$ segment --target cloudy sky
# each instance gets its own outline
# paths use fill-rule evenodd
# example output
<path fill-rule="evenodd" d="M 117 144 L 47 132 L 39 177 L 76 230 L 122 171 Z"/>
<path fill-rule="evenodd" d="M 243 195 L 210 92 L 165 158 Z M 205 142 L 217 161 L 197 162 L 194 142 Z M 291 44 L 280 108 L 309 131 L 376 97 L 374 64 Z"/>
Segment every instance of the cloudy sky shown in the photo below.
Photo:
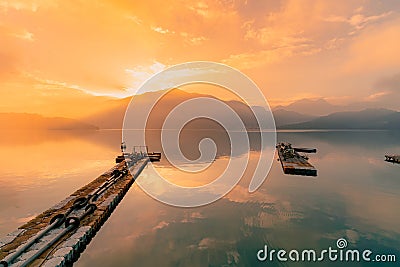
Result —
<path fill-rule="evenodd" d="M 94 95 L 122 97 L 132 94 L 145 79 L 171 65 L 194 60 L 207 60 L 225 63 L 242 71 L 255 81 L 272 105 L 284 104 L 303 98 L 324 98 L 332 103 L 341 104 L 358 101 L 379 101 L 391 107 L 398 105 L 400 97 L 400 0 L 377 1 L 361 0 L 332 1 L 318 0 L 278 0 L 158 1 L 153 0 L 139 1 L 118 0 L 114 1 L 44 0 L 29 1 L 15 0 L 6 1 L 0 0 L 0 112 L 33 112 L 35 108 L 45 105 L 49 99 L 65 104 Z"/>

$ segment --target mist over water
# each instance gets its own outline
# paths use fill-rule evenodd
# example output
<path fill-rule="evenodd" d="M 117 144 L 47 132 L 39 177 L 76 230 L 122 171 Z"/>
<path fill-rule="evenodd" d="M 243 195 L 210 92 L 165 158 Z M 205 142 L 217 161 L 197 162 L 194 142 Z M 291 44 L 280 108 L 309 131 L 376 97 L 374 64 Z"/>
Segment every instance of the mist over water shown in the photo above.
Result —
<path fill-rule="evenodd" d="M 384 162 L 384 154 L 400 153 L 400 133 L 393 131 L 320 131 L 292 132 L 278 132 L 278 141 L 287 141 L 298 147 L 315 147 L 319 152 L 309 155 L 310 161 L 318 170 L 317 178 L 284 175 L 279 162 L 275 159 L 268 178 L 258 190 L 250 195 L 248 185 L 257 160 L 252 160 L 239 184 L 222 199 L 212 204 L 197 208 L 177 208 L 162 204 L 147 196 L 135 183 L 120 204 L 83 253 L 74 266 L 266 266 L 265 262 L 258 262 L 256 252 L 266 244 L 273 249 L 324 249 L 330 246 L 334 247 L 337 238 L 346 238 L 350 248 L 369 249 L 377 253 L 392 253 L 400 257 L 400 211 L 400 165 Z M 71 132 L 54 131 L 27 134 L 3 133 L 0 143 L 2 154 L 0 164 L 0 236 L 5 235 L 86 184 L 114 165 L 114 158 L 119 152 L 121 131 L 101 131 Z M 193 176 L 172 168 L 165 158 L 154 166 L 170 180 L 188 186 L 203 184 L 223 170 L 229 158 L 229 142 L 222 131 L 183 131 L 180 141 L 183 153 L 189 158 L 199 157 L 198 141 L 205 137 L 213 138 L 217 146 L 217 158 L 207 170 Z M 258 133 L 250 133 L 251 158 L 258 158 L 260 149 L 272 149 L 267 147 L 260 147 Z M 161 151 L 158 141 L 159 131 L 149 131 L 150 151 Z M 268 262 L 268 266 L 308 266 L 313 264 Z M 145 169 L 139 179 L 151 179 Z M 361 266 L 366 263 L 352 262 L 348 266 Z M 337 263 L 324 262 L 324 266 L 337 266 Z M 388 263 L 381 266 L 392 266 Z"/>

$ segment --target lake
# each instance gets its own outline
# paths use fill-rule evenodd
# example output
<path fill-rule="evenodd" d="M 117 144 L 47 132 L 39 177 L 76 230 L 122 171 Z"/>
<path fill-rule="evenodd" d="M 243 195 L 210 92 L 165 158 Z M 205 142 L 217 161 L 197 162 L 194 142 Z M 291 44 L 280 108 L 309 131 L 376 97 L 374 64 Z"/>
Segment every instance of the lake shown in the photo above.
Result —
<path fill-rule="evenodd" d="M 243 178 L 233 190 L 221 199 L 206 206 L 195 208 L 177 208 L 160 203 L 150 197 L 134 184 L 112 215 L 93 239 L 74 266 L 310 266 L 320 266 L 322 263 L 296 262 L 262 262 L 257 259 L 257 252 L 266 245 L 271 249 L 297 250 L 310 249 L 321 250 L 336 246 L 338 238 L 345 238 L 349 248 L 363 250 L 368 249 L 377 254 L 396 254 L 398 264 L 400 257 L 400 165 L 384 162 L 384 154 L 400 154 L 400 133 L 393 131 L 284 131 L 277 134 L 278 141 L 291 142 L 294 146 L 317 148 L 318 153 L 309 155 L 310 161 L 318 171 L 318 177 L 309 177 L 284 175 L 279 162 L 275 159 L 267 179 L 257 191 L 250 194 L 247 189 L 255 163 L 251 161 Z M 3 133 L 0 143 L 2 153 L 0 164 L 0 236 L 5 235 L 86 184 L 113 166 L 115 157 L 119 152 L 121 132 L 116 130 L 101 130 L 84 132 L 60 131 L 25 133 Z M 172 168 L 164 158 L 154 166 L 170 180 L 183 185 L 201 185 L 210 181 L 210 177 L 221 171 L 229 159 L 229 143 L 219 131 L 195 131 L 183 133 L 183 152 L 190 158 L 198 158 L 197 143 L 204 137 L 215 138 L 218 150 L 217 157 L 206 174 L 190 176 Z M 250 158 L 257 158 L 260 151 L 258 133 L 251 133 L 251 147 Z M 351 262 L 348 266 L 377 266 L 377 263 Z M 154 141 L 150 147 L 150 151 L 160 151 L 159 144 Z M 324 261 L 324 266 L 338 266 L 338 262 Z M 139 179 L 148 179 L 149 174 L 146 168 Z M 382 266 L 397 266 L 393 263 L 382 263 Z"/>

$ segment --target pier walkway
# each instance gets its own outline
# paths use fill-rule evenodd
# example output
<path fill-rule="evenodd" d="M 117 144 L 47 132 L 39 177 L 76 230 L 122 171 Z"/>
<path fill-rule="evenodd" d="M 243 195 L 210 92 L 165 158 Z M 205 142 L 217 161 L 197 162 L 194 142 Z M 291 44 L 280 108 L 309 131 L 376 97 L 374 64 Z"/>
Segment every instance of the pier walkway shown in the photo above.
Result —
<path fill-rule="evenodd" d="M 50 267 L 59 266 L 71 266 L 73 262 L 77 260 L 88 244 L 122 199 L 136 179 L 150 160 L 146 153 L 134 153 L 130 158 L 119 163 L 87 185 L 78 190 L 68 197 L 20 227 L 15 231 L 0 239 L 0 267 L 11 266 L 15 267 L 34 266 Z"/>

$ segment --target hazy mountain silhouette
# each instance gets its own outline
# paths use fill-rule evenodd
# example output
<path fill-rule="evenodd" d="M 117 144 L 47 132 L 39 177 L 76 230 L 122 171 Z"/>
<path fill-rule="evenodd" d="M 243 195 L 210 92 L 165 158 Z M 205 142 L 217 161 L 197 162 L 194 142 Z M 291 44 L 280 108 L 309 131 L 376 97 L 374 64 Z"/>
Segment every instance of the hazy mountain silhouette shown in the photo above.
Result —
<path fill-rule="evenodd" d="M 199 97 L 204 97 L 217 99 L 216 97 L 209 95 L 190 93 L 177 89 L 173 89 L 163 96 L 154 107 L 149 117 L 147 127 L 151 129 L 161 129 L 166 116 L 177 106 L 181 103 L 188 100 Z M 82 119 L 87 123 L 92 124 L 104 129 L 118 129 L 122 128 L 123 121 L 126 109 L 132 98 L 126 98 L 115 100 L 111 107 L 100 112 Z M 228 101 L 224 101 L 220 100 L 229 106 L 237 113 L 244 123 L 247 129 L 257 129 L 258 125 L 254 116 L 249 106 L 242 102 L 234 100 Z M 303 122 L 313 119 L 315 116 L 306 115 L 295 112 L 278 109 L 273 112 L 277 127 L 288 124 Z M 154 92 L 150 92 L 135 96 L 132 105 L 135 105 L 135 109 L 137 116 L 147 116 L 141 108 L 149 103 L 155 103 L 165 91 L 158 91 Z M 204 129 L 212 129 L 216 127 L 215 123 L 207 119 L 197 119 L 190 126 L 191 128 Z M 233 121 L 229 119 L 227 113 L 227 126 L 237 128 Z M 255 106 L 254 109 L 256 114 L 260 112 L 264 108 Z M 192 106 L 192 111 L 200 110 L 205 107 Z M 225 112 L 222 110 L 215 110 L 216 113 Z"/>
<path fill-rule="evenodd" d="M 125 98 L 111 101 L 109 106 L 103 110 L 81 119 L 84 121 L 97 126 L 103 129 L 121 129 L 127 107 L 131 101 L 132 97 Z M 172 90 L 158 102 L 154 108 L 154 112 L 152 112 L 152 123 L 147 127 L 157 129 L 161 128 L 162 124 L 161 118 L 166 116 L 172 109 L 180 103 L 195 97 L 202 96 L 198 94 L 187 93 L 177 89 Z M 135 110 L 137 110 L 137 116 L 145 116 L 143 109 L 143 107 L 148 105 L 150 103 L 156 103 L 157 99 L 165 93 L 165 91 L 156 91 L 154 92 L 149 92 L 139 95 L 134 96 L 134 100 Z"/>
<path fill-rule="evenodd" d="M 322 116 L 330 114 L 334 112 L 343 111 L 344 107 L 331 104 L 324 99 L 320 98 L 322 99 L 302 99 L 294 102 L 288 105 L 284 106 L 281 105 L 274 108 L 274 110 L 278 110 L 282 109 L 287 111 L 291 111 L 303 114 L 314 116 Z"/>
<path fill-rule="evenodd" d="M 335 105 L 330 103 L 326 100 L 322 98 L 318 99 L 302 99 L 285 106 L 281 105 L 275 107 L 273 110 L 282 110 L 291 111 L 306 115 L 316 116 L 325 116 L 336 112 L 357 111 L 361 111 L 365 109 L 375 109 L 386 108 L 398 111 L 400 111 L 400 106 L 393 105 L 389 106 L 384 103 L 389 101 L 373 100 L 375 101 L 361 99 L 361 100 L 344 105 Z M 396 96 L 392 96 L 396 99 Z"/>
<path fill-rule="evenodd" d="M 276 127 L 278 128 L 284 125 L 292 124 L 297 123 L 306 122 L 316 118 L 318 116 L 307 115 L 292 111 L 290 111 L 282 109 L 275 109 L 274 108 L 273 113 L 275 119 Z"/>
<path fill-rule="evenodd" d="M 86 123 L 73 119 L 59 117 L 55 117 L 51 118 L 42 116 L 37 114 L 17 113 L 0 113 L 0 129 L 3 130 L 93 130 L 98 128 L 90 124 Z"/>
<path fill-rule="evenodd" d="M 335 106 L 322 99 L 316 100 L 308 100 L 304 99 L 286 107 L 304 110 L 304 112 L 298 112 L 275 107 L 273 111 L 276 127 L 284 129 L 300 129 L 319 128 L 326 129 L 330 128 L 335 129 L 395 129 L 399 127 L 398 118 L 399 112 L 385 109 L 365 109 L 361 111 L 350 111 L 342 112 L 343 106 Z M 165 91 L 150 92 L 140 95 L 134 97 L 135 112 L 137 116 L 146 116 L 141 107 L 149 103 L 154 103 L 159 99 L 149 117 L 147 125 L 148 129 L 161 129 L 167 115 L 179 104 L 190 99 L 201 97 L 205 97 L 217 99 L 213 96 L 194 93 L 190 93 L 177 89 L 170 91 L 161 98 Z M 84 121 L 103 129 L 121 129 L 123 122 L 125 112 L 131 98 L 126 98 L 114 101 L 110 108 L 85 118 Z M 244 123 L 247 129 L 257 129 L 258 125 L 252 112 L 249 106 L 244 103 L 239 101 L 232 100 L 230 101 L 223 101 L 237 113 Z M 196 119 L 189 127 L 196 129 L 213 129 L 217 127 L 215 122 L 207 119 Z M 315 115 L 311 115 L 317 108 L 319 111 L 313 113 L 329 112 L 329 110 L 340 110 L 341 112 L 334 112 L 329 115 L 319 117 Z M 227 117 L 227 126 L 236 129 L 234 122 Z M 261 107 L 254 107 L 256 113 L 260 112 Z M 194 106 L 191 110 L 202 109 L 205 107 L 199 107 Z M 358 104 L 355 108 L 362 109 Z M 224 112 L 221 110 L 215 110 L 215 112 Z"/>
<path fill-rule="evenodd" d="M 386 109 L 365 109 L 361 111 L 345 112 L 339 112 L 317 118 L 307 122 L 285 125 L 280 128 L 287 129 L 400 129 L 400 112 L 395 111 Z"/>
<path fill-rule="evenodd" d="M 337 110 L 341 111 L 345 108 L 351 109 L 351 106 L 335 106 L 322 99 L 315 100 L 303 99 L 287 106 L 273 109 L 276 127 L 284 129 L 308 129 L 312 128 L 329 129 L 396 129 L 400 128 L 399 112 L 385 109 L 365 109 L 361 111 L 334 112 L 320 117 L 314 114 L 328 113 Z M 121 99 L 111 99 L 102 103 L 106 103 L 100 110 L 90 115 L 82 114 L 82 118 L 72 119 L 60 117 L 50 118 L 35 114 L 19 113 L 0 113 L 0 129 L 56 129 L 60 130 L 79 129 L 121 129 L 126 110 L 131 100 L 130 97 Z M 135 96 L 133 102 L 135 109 L 135 115 L 143 119 L 146 115 L 144 109 L 146 105 L 156 103 L 149 116 L 147 124 L 147 129 L 161 129 L 168 114 L 181 103 L 198 97 L 217 98 L 213 96 L 195 93 L 189 93 L 178 89 L 174 89 L 167 92 L 163 91 L 150 92 Z M 237 100 L 225 101 L 220 100 L 233 109 L 239 115 L 247 129 L 258 129 L 258 125 L 254 115 L 248 105 Z M 189 126 L 193 129 L 215 129 L 221 127 L 215 122 L 208 119 L 195 119 Z M 225 122 L 227 127 L 231 129 L 239 129 L 230 115 L 226 113 Z M 205 107 L 193 105 L 192 111 L 201 111 Z M 256 114 L 262 111 L 262 107 L 253 107 Z M 213 112 L 225 115 L 224 109 L 218 109 Z M 352 108 L 361 109 L 362 105 L 356 105 Z M 177 114 L 178 119 L 185 114 Z M 269 119 L 261 117 L 262 121 Z"/>
<path fill-rule="evenodd" d="M 134 101 L 131 105 L 135 105 L 135 111 L 138 116 L 146 116 L 142 107 L 146 106 L 149 103 L 156 103 L 149 116 L 147 127 L 150 129 L 161 129 L 168 114 L 177 106 L 181 103 L 188 100 L 199 97 L 205 97 L 218 99 L 212 96 L 194 93 L 190 93 L 177 89 L 173 89 L 163 96 L 162 95 L 165 91 L 148 92 L 134 97 Z M 90 116 L 83 119 L 84 121 L 97 126 L 101 128 L 116 129 L 122 128 L 123 121 L 126 109 L 132 98 L 126 98 L 124 99 L 117 100 L 113 106 L 103 111 Z M 244 122 L 246 128 L 257 128 L 258 125 L 249 107 L 244 103 L 237 101 L 223 101 L 233 109 L 240 117 Z M 196 123 L 191 124 L 191 128 L 206 129 L 215 128 L 215 123 L 207 119 L 195 119 Z M 200 110 L 205 107 L 192 106 L 192 111 Z M 234 127 L 233 122 L 229 125 L 230 120 L 227 118 L 228 126 Z M 221 111 L 215 110 L 215 112 L 223 112 L 221 109 Z"/>

